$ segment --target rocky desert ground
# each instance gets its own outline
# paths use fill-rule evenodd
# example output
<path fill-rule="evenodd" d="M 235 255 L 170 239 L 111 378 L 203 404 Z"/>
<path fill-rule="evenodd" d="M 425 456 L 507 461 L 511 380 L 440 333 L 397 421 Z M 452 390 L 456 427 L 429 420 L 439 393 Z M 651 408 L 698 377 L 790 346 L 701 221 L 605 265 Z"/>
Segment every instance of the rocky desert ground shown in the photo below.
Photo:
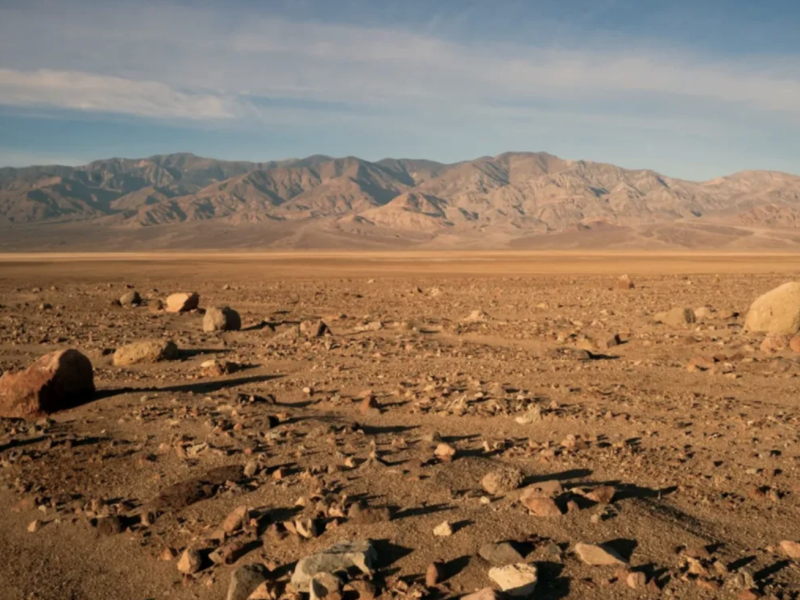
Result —
<path fill-rule="evenodd" d="M 347 599 L 498 598 L 797 598 L 800 594 L 800 466 L 798 384 L 800 369 L 800 284 L 800 255 L 771 255 L 471 253 L 377 254 L 328 255 L 7 255 L 0 257 L 0 502 L 0 598 L 18 600 L 117 599 Z"/>

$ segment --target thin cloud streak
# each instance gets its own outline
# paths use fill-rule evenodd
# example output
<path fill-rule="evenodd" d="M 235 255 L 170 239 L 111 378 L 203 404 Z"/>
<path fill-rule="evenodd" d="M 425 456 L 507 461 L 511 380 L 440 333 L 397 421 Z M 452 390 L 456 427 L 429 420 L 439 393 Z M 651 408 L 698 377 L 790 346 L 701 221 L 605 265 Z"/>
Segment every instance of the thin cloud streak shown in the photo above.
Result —
<path fill-rule="evenodd" d="M 0 8 L 0 104 L 27 107 L 35 106 L 125 114 L 155 119 L 218 120 L 295 121 L 285 110 L 259 107 L 259 98 L 350 104 L 384 116 L 416 111 L 432 119 L 455 112 L 498 118 L 520 118 L 524 115 L 498 112 L 497 103 L 535 104 L 543 102 L 557 108 L 526 110 L 532 120 L 573 113 L 579 119 L 648 128 L 647 121 L 690 128 L 738 127 L 741 117 L 800 125 L 800 61 L 786 56 L 747 63 L 645 48 L 614 49 L 585 47 L 576 39 L 568 50 L 516 44 L 463 42 L 437 37 L 435 30 L 425 34 L 395 29 L 294 21 L 252 13 L 243 18 L 212 8 L 147 4 L 102 6 L 70 2 L 69 11 L 57 4 L 21 9 Z M 323 111 L 306 111 L 311 124 L 324 120 Z M 602 102 L 632 109 L 603 112 Z M 43 33 L 35 37 L 20 34 L 33 28 Z"/>
<path fill-rule="evenodd" d="M 235 116 L 227 102 L 220 97 L 204 94 L 190 94 L 177 91 L 162 83 L 151 81 L 136 81 L 115 77 L 95 75 L 89 73 L 56 71 L 44 69 L 32 72 L 23 72 L 10 69 L 0 69 L 0 104 L 16 106 L 31 106 L 127 114 L 159 119 L 229 119 Z"/>

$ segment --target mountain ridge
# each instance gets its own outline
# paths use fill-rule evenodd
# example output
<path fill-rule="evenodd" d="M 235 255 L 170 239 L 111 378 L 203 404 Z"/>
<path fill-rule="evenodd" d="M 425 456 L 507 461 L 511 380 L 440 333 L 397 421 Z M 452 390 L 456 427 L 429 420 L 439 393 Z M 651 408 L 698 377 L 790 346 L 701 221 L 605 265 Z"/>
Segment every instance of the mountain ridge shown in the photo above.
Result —
<path fill-rule="evenodd" d="M 81 166 L 43 165 L 0 169 L 0 228 L 5 232 L 36 225 L 105 227 L 130 231 L 140 229 L 214 223 L 219 226 L 268 225 L 270 230 L 282 225 L 290 232 L 303 228 L 303 244 L 312 243 L 314 232 L 340 238 L 358 246 L 359 241 L 384 240 L 400 243 L 436 245 L 444 240 L 471 244 L 476 241 L 505 247 L 514 240 L 591 231 L 629 231 L 628 237 L 648 239 L 642 232 L 665 228 L 691 236 L 697 227 L 730 227 L 729 242 L 740 244 L 743 231 L 774 230 L 767 241 L 794 244 L 794 230 L 800 228 L 800 177 L 778 171 L 747 170 L 701 182 L 670 177 L 649 169 L 627 169 L 609 163 L 563 159 L 545 152 L 510 152 L 447 164 L 429 160 L 385 158 L 374 162 L 351 156 L 337 158 L 321 155 L 266 162 L 216 160 L 187 153 L 162 154 L 144 158 L 104 158 Z M 264 243 L 270 246 L 277 237 L 270 232 Z"/>

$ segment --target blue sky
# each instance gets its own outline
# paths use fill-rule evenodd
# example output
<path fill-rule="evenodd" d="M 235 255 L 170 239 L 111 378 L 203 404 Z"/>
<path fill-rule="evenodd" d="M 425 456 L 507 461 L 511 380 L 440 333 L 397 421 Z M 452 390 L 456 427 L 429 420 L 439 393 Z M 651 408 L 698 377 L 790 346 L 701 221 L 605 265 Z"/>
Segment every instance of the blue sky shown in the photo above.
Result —
<path fill-rule="evenodd" d="M 672 176 L 701 180 L 745 169 L 769 169 L 800 173 L 800 3 L 796 0 L 491 0 L 182 0 L 0 0 L 0 165 L 77 164 L 111 156 L 137 157 L 179 151 L 230 159 L 267 160 L 318 154 L 353 155 L 375 160 L 385 157 L 422 157 L 449 162 L 515 150 L 543 150 L 565 157 L 652 168 Z"/>

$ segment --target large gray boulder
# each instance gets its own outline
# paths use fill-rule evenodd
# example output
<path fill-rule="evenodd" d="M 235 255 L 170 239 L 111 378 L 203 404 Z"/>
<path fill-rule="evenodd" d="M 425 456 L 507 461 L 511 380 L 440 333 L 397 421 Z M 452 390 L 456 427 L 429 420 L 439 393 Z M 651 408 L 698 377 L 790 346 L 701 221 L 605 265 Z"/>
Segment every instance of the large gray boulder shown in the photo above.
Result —
<path fill-rule="evenodd" d="M 753 302 L 746 317 L 745 328 L 752 332 L 764 332 L 774 334 L 783 334 L 792 335 L 800 331 L 800 282 L 790 282 L 780 286 L 761 296 Z"/>

